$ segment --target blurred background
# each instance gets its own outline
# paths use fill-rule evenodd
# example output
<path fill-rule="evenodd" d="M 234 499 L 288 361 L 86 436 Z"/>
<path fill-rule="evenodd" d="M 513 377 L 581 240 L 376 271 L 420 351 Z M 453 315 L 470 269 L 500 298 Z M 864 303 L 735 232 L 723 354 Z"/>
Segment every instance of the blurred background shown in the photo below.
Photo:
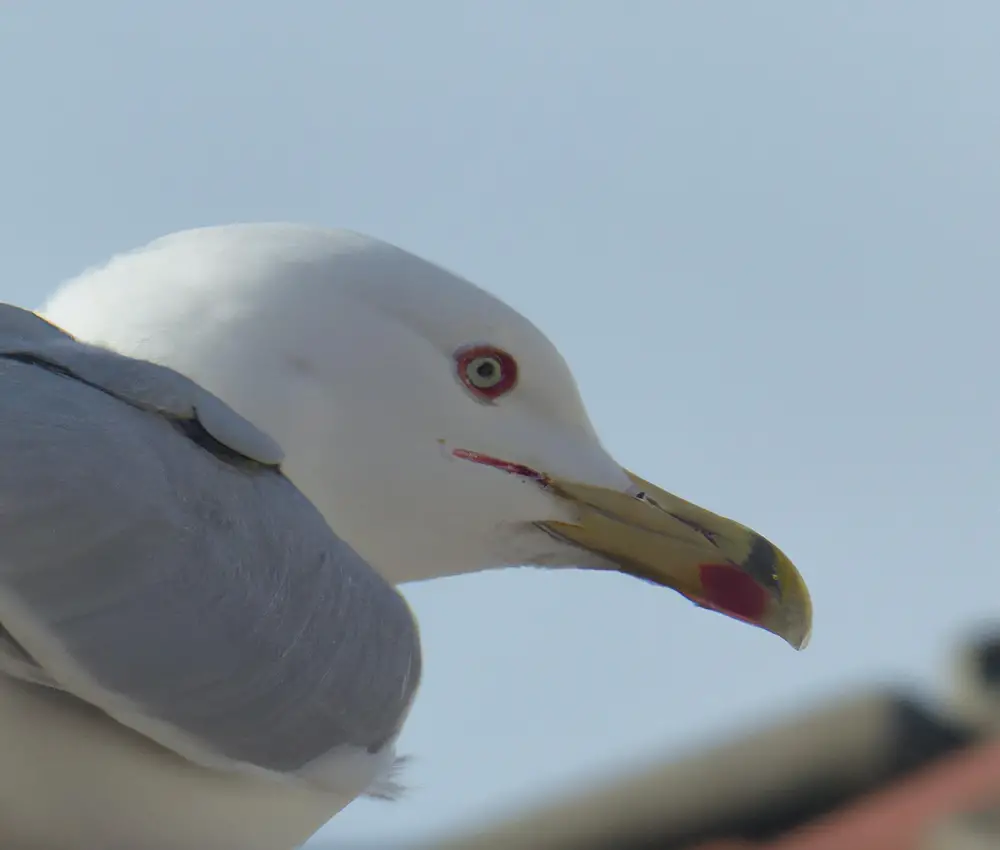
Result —
<path fill-rule="evenodd" d="M 809 581 L 816 607 L 814 641 L 805 653 L 643 584 L 612 575 L 511 570 L 404 588 L 423 625 L 425 683 L 400 745 L 413 759 L 401 802 L 358 801 L 315 837 L 309 849 L 433 846 L 661 762 L 667 763 L 881 684 L 930 700 L 956 646 L 1000 615 L 1000 575 L 996 560 L 1000 511 L 1000 395 L 997 391 L 1000 225 L 1000 5 L 885 0 L 875 3 L 457 0 L 262 3 L 258 0 L 149 4 L 36 0 L 0 8 L 0 298 L 29 307 L 82 268 L 178 228 L 237 221 L 292 220 L 350 227 L 386 239 L 462 274 L 504 298 L 543 328 L 571 362 L 595 424 L 616 459 L 665 488 L 761 530 L 789 554 Z"/>

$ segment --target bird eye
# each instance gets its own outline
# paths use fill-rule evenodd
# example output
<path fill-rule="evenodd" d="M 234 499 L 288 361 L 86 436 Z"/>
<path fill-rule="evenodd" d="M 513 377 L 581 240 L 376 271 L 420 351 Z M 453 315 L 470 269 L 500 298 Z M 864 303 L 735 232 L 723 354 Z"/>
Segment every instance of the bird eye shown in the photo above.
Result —
<path fill-rule="evenodd" d="M 466 379 L 477 389 L 491 389 L 503 379 L 503 365 L 497 357 L 482 356 L 472 359 L 465 368 Z"/>
<path fill-rule="evenodd" d="M 517 381 L 517 366 L 512 356 L 500 349 L 489 346 L 479 346 L 460 350 L 456 355 L 458 376 L 468 390 L 481 399 L 492 400 L 510 391 Z"/>

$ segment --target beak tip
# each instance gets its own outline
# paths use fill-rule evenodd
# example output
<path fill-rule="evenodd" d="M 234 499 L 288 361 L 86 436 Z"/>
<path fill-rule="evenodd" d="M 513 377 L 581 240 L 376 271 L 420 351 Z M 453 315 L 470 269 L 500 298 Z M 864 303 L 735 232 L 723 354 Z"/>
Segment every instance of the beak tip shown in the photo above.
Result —
<path fill-rule="evenodd" d="M 811 629 L 810 629 L 797 639 L 793 639 L 788 641 L 792 648 L 798 651 L 802 651 L 808 648 L 811 638 Z"/>
<path fill-rule="evenodd" d="M 790 616 L 781 627 L 772 630 L 796 651 L 803 651 L 809 646 L 812 635 L 812 629 L 811 610 L 803 616 Z"/>
<path fill-rule="evenodd" d="M 812 637 L 813 609 L 810 593 L 803 577 L 784 554 L 775 548 L 777 556 L 776 570 L 785 593 L 783 601 L 780 605 L 779 621 L 781 625 L 777 632 L 794 650 L 801 651 L 807 648 Z"/>

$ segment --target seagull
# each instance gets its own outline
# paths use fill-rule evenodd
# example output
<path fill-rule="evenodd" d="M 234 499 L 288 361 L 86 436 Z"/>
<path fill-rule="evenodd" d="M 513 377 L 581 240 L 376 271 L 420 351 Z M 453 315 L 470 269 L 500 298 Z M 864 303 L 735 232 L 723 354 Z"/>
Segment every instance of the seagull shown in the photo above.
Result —
<path fill-rule="evenodd" d="M 773 633 L 797 649 L 808 643 L 812 612 L 806 584 L 788 558 L 762 535 L 656 487 L 614 461 L 596 436 L 567 363 L 540 330 L 503 302 L 455 274 L 392 245 L 351 231 L 287 224 L 249 224 L 185 230 L 123 255 L 63 285 L 37 315 L 7 307 L 0 319 L 0 381 L 6 381 L 0 428 L 5 471 L 0 478 L 0 637 L 0 745 L 8 756 L 0 773 L 0 844 L 28 848 L 203 848 L 292 850 L 358 795 L 394 793 L 397 739 L 420 682 L 420 650 L 416 626 L 395 585 L 517 565 L 618 571 L 678 592 L 696 604 Z"/>

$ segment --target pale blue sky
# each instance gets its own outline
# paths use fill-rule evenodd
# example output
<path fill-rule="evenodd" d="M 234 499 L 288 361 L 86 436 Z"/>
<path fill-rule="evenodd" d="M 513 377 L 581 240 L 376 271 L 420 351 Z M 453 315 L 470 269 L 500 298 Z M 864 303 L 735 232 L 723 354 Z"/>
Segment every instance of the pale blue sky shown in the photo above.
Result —
<path fill-rule="evenodd" d="M 886 677 L 934 684 L 948 641 L 981 618 L 999 615 L 1000 397 L 997 386 L 1000 249 L 1000 6 L 994 2 L 554 2 L 258 2 L 33 2 L 0 10 L 0 263 L 3 299 L 35 307 L 58 281 L 109 255 L 170 231 L 200 224 L 283 219 L 347 226 L 385 238 L 458 271 L 505 298 L 544 328 L 569 358 L 604 442 L 622 462 L 669 489 L 761 529 L 791 554 L 811 584 L 816 608 L 814 644 L 804 654 L 650 586 L 611 575 L 517 571 L 466 577 L 406 589 L 423 625 L 427 677 L 401 746 L 415 756 L 409 797 L 395 805 L 359 801 L 325 830 L 316 846 L 400 846 L 404 837 L 425 839 L 643 760 L 679 752 L 857 682 Z"/>

